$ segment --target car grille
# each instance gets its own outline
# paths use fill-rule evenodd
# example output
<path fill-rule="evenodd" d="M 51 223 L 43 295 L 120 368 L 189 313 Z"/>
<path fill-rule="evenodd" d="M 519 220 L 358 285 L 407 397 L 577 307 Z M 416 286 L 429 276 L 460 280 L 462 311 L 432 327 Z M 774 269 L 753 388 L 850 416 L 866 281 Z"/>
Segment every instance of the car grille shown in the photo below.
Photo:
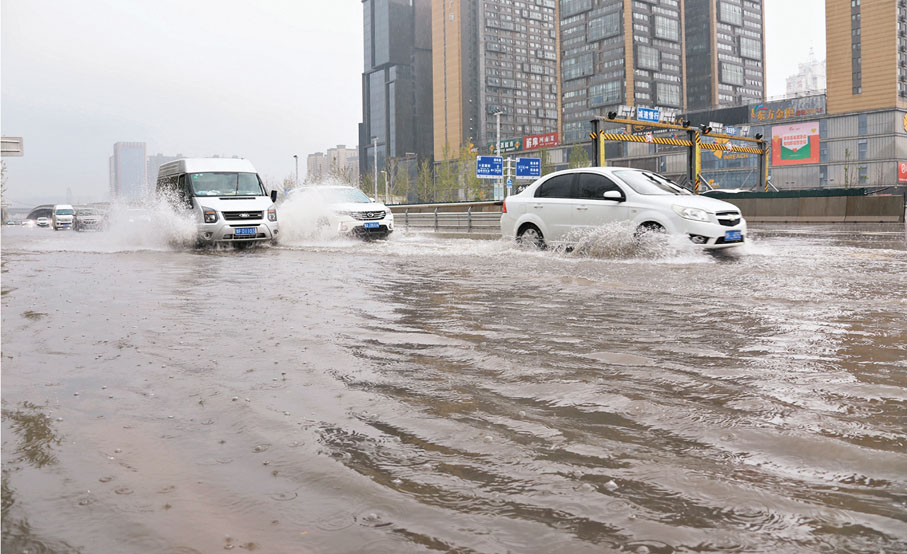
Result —
<path fill-rule="evenodd" d="M 223 214 L 224 219 L 228 221 L 240 221 L 262 219 L 263 215 L 263 211 L 234 211 L 228 212 L 224 211 Z"/>
<path fill-rule="evenodd" d="M 376 220 L 380 220 L 384 218 L 386 212 L 382 210 L 382 211 L 355 212 L 351 212 L 351 216 L 355 219 L 361 221 Z"/>
<path fill-rule="evenodd" d="M 716 214 L 718 221 L 722 226 L 726 226 L 730 227 L 738 225 L 741 221 L 741 217 L 739 212 L 729 211 L 724 212 L 717 212 Z"/>

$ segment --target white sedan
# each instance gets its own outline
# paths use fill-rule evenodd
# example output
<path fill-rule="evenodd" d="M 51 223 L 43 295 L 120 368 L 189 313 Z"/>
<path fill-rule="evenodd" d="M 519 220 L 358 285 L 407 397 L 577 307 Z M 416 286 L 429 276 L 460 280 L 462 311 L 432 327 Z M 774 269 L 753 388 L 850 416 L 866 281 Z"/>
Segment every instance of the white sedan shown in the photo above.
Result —
<path fill-rule="evenodd" d="M 289 194 L 286 204 L 290 206 L 291 213 L 296 209 L 302 208 L 304 216 L 317 228 L 328 228 L 340 233 L 366 238 L 386 238 L 394 231 L 394 219 L 392 211 L 382 203 L 371 199 L 358 188 L 347 186 L 323 185 L 311 185 L 292 190 Z"/>
<path fill-rule="evenodd" d="M 663 177 L 650 171 L 618 167 L 602 167 L 565 170 L 544 176 L 518 194 L 506 198 L 502 208 L 501 229 L 503 236 L 538 245 L 567 243 L 584 229 L 619 222 L 629 223 L 637 232 L 656 231 L 686 235 L 695 243 L 709 249 L 726 248 L 744 244 L 747 232 L 746 223 L 737 207 L 725 201 L 692 194 Z"/>

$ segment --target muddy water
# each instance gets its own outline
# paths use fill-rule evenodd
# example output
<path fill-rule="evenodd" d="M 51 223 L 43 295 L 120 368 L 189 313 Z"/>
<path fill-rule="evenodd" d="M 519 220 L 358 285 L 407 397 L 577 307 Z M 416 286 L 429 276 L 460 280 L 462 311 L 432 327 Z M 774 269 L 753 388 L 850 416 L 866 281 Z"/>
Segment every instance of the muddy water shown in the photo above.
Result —
<path fill-rule="evenodd" d="M 146 239 L 4 228 L 2 266 L 3 552 L 212 552 L 226 550 L 273 552 L 904 552 L 907 540 L 907 250 L 856 246 L 809 235 L 763 236 L 732 256 L 709 256 L 683 245 L 637 247 L 620 230 L 602 232 L 571 253 L 525 251 L 499 241 L 448 240 L 399 233 L 383 244 L 321 239 L 240 251 L 194 251 Z"/>

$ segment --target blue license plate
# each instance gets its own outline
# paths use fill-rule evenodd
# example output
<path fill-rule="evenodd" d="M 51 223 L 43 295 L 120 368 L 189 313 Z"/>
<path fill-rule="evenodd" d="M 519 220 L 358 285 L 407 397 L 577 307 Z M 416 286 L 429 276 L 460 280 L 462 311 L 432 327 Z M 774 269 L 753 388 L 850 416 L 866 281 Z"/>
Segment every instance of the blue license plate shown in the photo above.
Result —
<path fill-rule="evenodd" d="M 735 230 L 731 231 L 726 231 L 724 239 L 725 242 L 737 242 L 742 241 L 742 234 L 740 230 Z"/>
<path fill-rule="evenodd" d="M 365 222 L 364 224 L 364 228 L 367 229 L 376 229 L 380 226 L 379 222 Z"/>
<path fill-rule="evenodd" d="M 234 229 L 234 236 L 253 236 L 256 234 L 256 230 L 253 226 L 248 228 L 238 228 Z"/>

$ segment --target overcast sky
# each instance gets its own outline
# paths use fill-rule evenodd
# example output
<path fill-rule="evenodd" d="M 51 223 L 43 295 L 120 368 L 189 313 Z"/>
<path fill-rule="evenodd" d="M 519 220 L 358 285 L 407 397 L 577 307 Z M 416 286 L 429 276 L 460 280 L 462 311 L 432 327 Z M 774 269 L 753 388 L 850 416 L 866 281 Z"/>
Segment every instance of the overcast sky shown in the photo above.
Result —
<path fill-rule="evenodd" d="M 295 172 L 293 154 L 299 154 L 302 181 L 306 155 L 341 144 L 356 147 L 361 116 L 361 74 L 363 67 L 362 5 L 360 0 L 113 0 L 1 0 L 0 11 L 0 128 L 5 136 L 24 136 L 24 158 L 5 158 L 8 170 L 7 200 L 19 207 L 64 200 L 69 187 L 76 202 L 106 199 L 108 187 L 108 160 L 116 141 L 146 142 L 148 154 L 200 156 L 237 155 L 250 159 L 266 179 L 281 181 Z M 797 63 L 806 59 L 810 45 L 824 59 L 824 0 L 766 0 L 767 79 L 769 96 L 784 93 L 784 78 L 797 70 Z"/>

